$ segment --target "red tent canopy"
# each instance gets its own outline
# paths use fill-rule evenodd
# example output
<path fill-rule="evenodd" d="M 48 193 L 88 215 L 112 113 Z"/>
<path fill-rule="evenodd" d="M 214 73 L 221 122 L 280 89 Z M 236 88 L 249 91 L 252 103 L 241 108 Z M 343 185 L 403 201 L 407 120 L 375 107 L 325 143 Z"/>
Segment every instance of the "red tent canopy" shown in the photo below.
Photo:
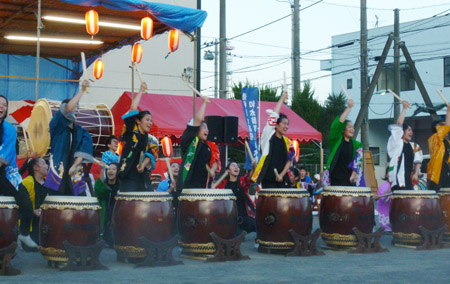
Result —
<path fill-rule="evenodd" d="M 143 94 L 138 110 L 147 110 L 152 113 L 153 123 L 150 133 L 159 138 L 166 136 L 173 136 L 180 137 L 185 129 L 188 121 L 192 119 L 193 115 L 193 98 L 188 96 L 163 95 L 153 94 Z M 211 103 L 207 105 L 206 115 L 235 116 L 239 117 L 238 136 L 242 138 L 248 137 L 248 129 L 242 107 L 242 100 L 220 99 L 211 99 Z M 285 135 L 291 139 L 299 140 L 300 142 L 321 141 L 322 137 L 321 133 L 315 129 L 285 105 L 282 105 L 281 112 L 287 115 L 289 119 L 289 130 Z M 115 135 L 119 137 L 123 124 L 122 115 L 126 113 L 129 109 L 131 104 L 131 92 L 124 92 L 122 95 L 111 109 L 114 117 L 116 131 Z M 268 116 L 265 110 L 275 108 L 276 102 L 261 102 L 261 131 L 265 124 Z M 201 99 L 197 98 L 196 104 L 197 108 L 201 105 Z"/>

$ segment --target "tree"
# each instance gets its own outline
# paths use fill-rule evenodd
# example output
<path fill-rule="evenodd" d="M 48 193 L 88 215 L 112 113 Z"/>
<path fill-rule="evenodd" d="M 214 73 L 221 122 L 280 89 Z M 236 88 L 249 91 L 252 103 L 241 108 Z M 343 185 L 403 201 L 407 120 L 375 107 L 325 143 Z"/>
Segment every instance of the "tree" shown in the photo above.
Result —
<path fill-rule="evenodd" d="M 295 93 L 292 100 L 292 110 L 296 113 L 312 126 L 316 129 L 318 129 L 319 122 L 321 118 L 322 112 L 322 107 L 319 103 L 314 97 L 314 90 L 312 90 L 311 84 L 308 80 L 304 85 L 303 89 L 299 92 Z"/>
<path fill-rule="evenodd" d="M 259 88 L 260 91 L 261 101 L 278 101 L 279 97 L 278 95 L 277 97 L 277 89 L 273 88 L 269 85 L 263 85 L 262 87 L 258 87 L 258 85 L 259 84 L 251 84 L 248 80 L 244 83 L 240 81 L 238 84 L 234 84 L 233 88 L 232 89 L 234 95 L 234 99 L 236 99 L 240 100 L 242 97 L 242 88 L 247 87 L 257 87 Z"/>

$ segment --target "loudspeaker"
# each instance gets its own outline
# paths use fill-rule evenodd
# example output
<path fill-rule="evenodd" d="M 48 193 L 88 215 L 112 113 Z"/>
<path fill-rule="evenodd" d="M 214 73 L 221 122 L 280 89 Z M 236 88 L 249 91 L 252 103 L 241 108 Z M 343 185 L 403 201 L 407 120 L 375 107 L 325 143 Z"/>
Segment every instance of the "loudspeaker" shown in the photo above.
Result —
<path fill-rule="evenodd" d="M 234 116 L 227 116 L 225 117 L 224 118 L 224 133 L 223 142 L 228 143 L 236 143 L 238 140 L 238 117 Z"/>
<path fill-rule="evenodd" d="M 208 141 L 217 142 L 223 142 L 224 134 L 224 117 L 220 116 L 210 115 L 212 116 L 207 116 L 206 115 L 205 120 L 207 124 L 209 132 L 208 137 Z"/>

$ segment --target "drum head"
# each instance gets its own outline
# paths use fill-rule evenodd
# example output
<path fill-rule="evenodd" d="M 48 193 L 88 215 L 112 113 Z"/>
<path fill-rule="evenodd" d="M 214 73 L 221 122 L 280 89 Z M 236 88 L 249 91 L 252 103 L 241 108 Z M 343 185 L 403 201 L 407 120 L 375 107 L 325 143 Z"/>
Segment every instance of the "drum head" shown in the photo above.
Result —
<path fill-rule="evenodd" d="M 42 157 L 46 154 L 48 150 L 50 145 L 50 141 L 49 124 L 52 117 L 51 109 L 46 99 L 40 99 L 34 106 L 30 118 L 29 127 L 28 131 L 30 139 L 31 144 L 30 146 L 32 150 Z"/>

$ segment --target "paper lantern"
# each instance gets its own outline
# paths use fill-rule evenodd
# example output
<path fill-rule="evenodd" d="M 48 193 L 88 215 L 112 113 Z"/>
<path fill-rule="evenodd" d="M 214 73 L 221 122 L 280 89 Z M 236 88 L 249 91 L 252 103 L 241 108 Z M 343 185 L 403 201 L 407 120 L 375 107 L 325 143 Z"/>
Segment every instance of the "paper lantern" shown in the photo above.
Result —
<path fill-rule="evenodd" d="M 169 33 L 169 39 L 168 43 L 169 49 L 172 53 L 173 52 L 177 50 L 179 45 L 179 30 L 175 29 L 172 29 Z"/>
<path fill-rule="evenodd" d="M 101 59 L 97 59 L 94 64 L 94 76 L 96 79 L 100 79 L 101 78 L 103 74 L 104 64 L 102 60 Z"/>
<path fill-rule="evenodd" d="M 99 30 L 98 17 L 98 13 L 94 10 L 89 10 L 85 15 L 86 25 L 86 29 L 87 31 L 92 37 L 97 34 Z"/>
<path fill-rule="evenodd" d="M 132 56 L 132 62 L 140 63 L 142 58 L 143 50 L 143 48 L 141 44 L 137 43 L 133 45 Z"/>
<path fill-rule="evenodd" d="M 141 37 L 145 40 L 147 40 L 151 38 L 153 34 L 153 22 L 151 18 L 150 17 L 146 17 L 141 20 Z"/>
<path fill-rule="evenodd" d="M 164 156 L 169 157 L 171 157 L 173 152 L 172 143 L 171 139 L 169 137 L 165 137 L 161 140 L 161 144 Z"/>
<path fill-rule="evenodd" d="M 296 140 L 294 140 L 293 143 L 293 147 L 295 151 L 295 159 L 297 163 L 299 160 L 300 153 L 299 142 Z"/>

